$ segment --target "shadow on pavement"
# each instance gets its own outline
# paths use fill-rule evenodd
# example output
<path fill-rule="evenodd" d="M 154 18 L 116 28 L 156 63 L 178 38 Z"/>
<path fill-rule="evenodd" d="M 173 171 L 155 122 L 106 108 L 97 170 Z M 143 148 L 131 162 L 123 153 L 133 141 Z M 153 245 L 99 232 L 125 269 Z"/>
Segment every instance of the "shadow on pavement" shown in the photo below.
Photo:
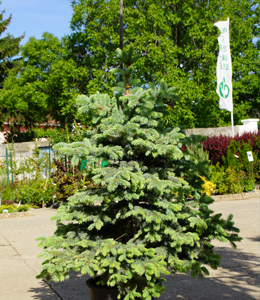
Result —
<path fill-rule="evenodd" d="M 37 288 L 32 287 L 28 292 L 29 296 L 30 294 L 30 299 L 34 299 L 49 300 L 58 300 L 63 299 L 58 295 L 57 295 L 55 291 L 43 280 L 41 280 L 41 287 L 35 287 Z"/>
<path fill-rule="evenodd" d="M 166 276 L 165 293 L 161 295 L 160 300 L 173 300 L 177 299 L 194 300 L 223 300 L 227 299 L 246 300 L 259 300 L 260 293 L 259 266 L 259 257 L 253 254 L 243 252 L 240 250 L 236 250 L 226 247 L 215 247 L 215 251 L 222 256 L 221 267 L 217 270 L 210 270 L 210 276 L 203 279 L 193 278 L 188 274 L 178 274 Z M 52 295 L 48 294 L 51 289 L 45 282 L 45 287 L 41 288 L 33 288 L 28 291 L 34 294 L 30 297 L 34 299 L 49 300 L 59 299 L 68 300 L 90 300 L 89 292 L 85 282 L 89 276 L 83 276 L 75 272 L 71 272 L 71 277 L 67 281 L 60 283 L 49 282 L 51 287 L 60 297 L 60 298 L 52 292 Z"/>
<path fill-rule="evenodd" d="M 248 238 L 251 240 L 255 242 L 259 242 L 258 241 L 260 242 L 260 236 L 256 236 L 258 237 Z"/>
<path fill-rule="evenodd" d="M 239 250 L 235 250 L 225 247 L 215 247 L 215 252 L 222 256 L 221 265 L 216 271 L 209 268 L 210 276 L 203 279 L 195 278 L 185 274 L 178 274 L 166 277 L 167 280 L 165 286 L 166 293 L 160 297 L 161 300 L 172 299 L 203 300 L 225 300 L 223 299 L 249 300 L 254 299 L 259 300 L 260 295 L 259 260 L 259 256 L 250 253 L 246 253 Z"/>

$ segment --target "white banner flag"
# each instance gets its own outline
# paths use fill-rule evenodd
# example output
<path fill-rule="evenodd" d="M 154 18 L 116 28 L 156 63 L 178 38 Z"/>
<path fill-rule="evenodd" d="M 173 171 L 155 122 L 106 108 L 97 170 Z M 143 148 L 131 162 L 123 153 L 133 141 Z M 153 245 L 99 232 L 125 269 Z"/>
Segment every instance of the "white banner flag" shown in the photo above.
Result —
<path fill-rule="evenodd" d="M 230 49 L 229 28 L 229 17 L 226 21 L 219 21 L 213 25 L 216 26 L 220 29 L 221 33 L 218 38 L 219 44 L 219 53 L 217 63 L 217 87 L 216 91 L 219 96 L 219 107 L 228 111 L 233 112 L 232 89 L 232 69 Z"/>

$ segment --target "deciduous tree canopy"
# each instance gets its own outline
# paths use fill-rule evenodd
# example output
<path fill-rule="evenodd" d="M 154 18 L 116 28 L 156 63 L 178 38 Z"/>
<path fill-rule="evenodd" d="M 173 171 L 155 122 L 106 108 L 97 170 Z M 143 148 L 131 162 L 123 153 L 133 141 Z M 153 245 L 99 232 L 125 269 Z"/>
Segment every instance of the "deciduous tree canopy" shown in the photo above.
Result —
<path fill-rule="evenodd" d="M 226 111 L 221 111 L 218 106 L 218 97 L 216 93 L 216 66 L 218 50 L 218 29 L 213 26 L 215 22 L 230 18 L 230 30 L 231 52 L 233 67 L 233 82 L 234 116 L 236 125 L 242 118 L 258 116 L 260 100 L 259 89 L 260 82 L 259 75 L 259 67 L 260 63 L 259 48 L 256 43 L 260 30 L 260 7 L 258 1 L 252 0 L 232 0 L 228 1 L 210 0 L 202 0 L 142 1 L 124 0 L 124 44 L 126 49 L 131 44 L 142 53 L 143 58 L 139 60 L 137 68 L 137 77 L 141 78 L 142 82 L 156 81 L 160 78 L 164 78 L 168 84 L 180 87 L 181 100 L 169 104 L 169 108 L 172 113 L 168 121 L 171 126 L 182 125 L 186 127 L 214 127 L 228 124 L 230 120 L 230 113 Z M 115 80 L 112 74 L 108 73 L 108 67 L 113 66 L 115 49 L 119 46 L 119 1 L 113 0 L 71 0 L 74 12 L 71 22 L 72 33 L 69 38 L 69 44 L 72 51 L 72 56 L 78 65 L 86 67 L 91 72 L 87 86 L 87 92 L 91 93 L 101 89 L 109 89 L 111 82 Z"/>
<path fill-rule="evenodd" d="M 19 53 L 19 44 L 21 40 L 24 37 L 19 37 L 15 38 L 11 35 L 7 33 L 4 37 L 0 38 L 0 89 L 4 88 L 3 87 L 3 83 L 7 76 L 10 70 L 16 66 L 19 59 L 17 56 Z M 11 21 L 12 17 L 11 15 L 6 19 L 4 19 L 4 12 L 6 11 L 1 11 L 0 14 L 0 37 L 7 29 L 7 28 Z M 4 119 L 4 112 L 6 112 L 5 108 L 0 104 L 0 128 L 1 126 L 5 120 Z M 2 3 L 2 1 L 0 1 L 0 6 Z"/>
<path fill-rule="evenodd" d="M 23 122 L 28 126 L 44 121 L 48 117 L 60 122 L 62 125 L 66 122 L 71 122 L 76 111 L 74 101 L 78 93 L 85 90 L 85 84 L 87 76 L 87 70 L 83 67 L 78 67 L 74 61 L 68 57 L 68 50 L 62 41 L 48 33 L 44 33 L 42 39 L 30 38 L 26 45 L 21 48 L 21 53 L 23 60 L 20 64 L 20 68 L 18 74 L 15 69 L 6 80 L 0 99 L 0 107 L 4 106 L 6 110 L 6 115 L 18 115 L 18 119 Z"/>
<path fill-rule="evenodd" d="M 6 36 L 0 39 L 0 88 L 2 88 L 3 82 L 7 75 L 10 69 L 13 68 L 17 59 L 13 58 L 19 54 L 19 44 L 21 40 L 24 37 L 20 37 L 14 38 L 12 35 L 8 34 Z M 12 17 L 11 15 L 6 19 L 4 19 L 4 11 L 0 11 L 0 35 L 2 35 L 7 29 L 7 28 L 11 21 Z M 1 2 L 0 0 L 0 4 L 1 6 Z"/>
<path fill-rule="evenodd" d="M 230 124 L 230 112 L 219 109 L 216 87 L 216 67 L 218 51 L 218 28 L 214 27 L 215 22 L 230 18 L 230 33 L 233 82 L 234 122 L 239 125 L 240 120 L 245 118 L 259 117 L 260 91 L 260 58 L 259 54 L 260 48 L 259 40 L 260 32 L 260 7 L 257 0 L 240 0 L 220 1 L 214 0 L 186 1 L 178 0 L 166 1 L 158 0 L 140 1 L 124 0 L 124 48 L 128 49 L 131 44 L 142 57 L 137 63 L 137 69 L 133 74 L 133 78 L 140 78 L 142 86 L 149 82 L 158 82 L 162 77 L 169 86 L 179 87 L 178 98 L 171 101 L 166 100 L 170 113 L 166 120 L 168 126 L 182 125 L 187 128 L 224 126 Z M 24 59 L 19 66 L 21 70 L 13 69 L 6 80 L 0 98 L 0 106 L 2 110 L 2 117 L 19 115 L 18 119 L 31 125 L 42 120 L 47 116 L 63 123 L 71 120 L 75 113 L 74 100 L 77 93 L 90 94 L 103 89 L 112 96 L 111 86 L 118 80 L 108 69 L 119 66 L 114 59 L 115 49 L 119 47 L 119 0 L 70 0 L 74 11 L 71 22 L 72 34 L 60 41 L 51 34 L 45 33 L 40 41 L 32 37 L 22 49 L 21 55 Z M 10 35 L 0 41 L 0 72 L 0 86 L 6 76 L 6 71 L 12 67 L 15 61 L 10 58 L 19 52 L 19 38 L 13 39 Z M 3 32 L 10 21 L 10 18 L 0 23 Z M 0 14 L 0 22 L 4 18 Z"/>

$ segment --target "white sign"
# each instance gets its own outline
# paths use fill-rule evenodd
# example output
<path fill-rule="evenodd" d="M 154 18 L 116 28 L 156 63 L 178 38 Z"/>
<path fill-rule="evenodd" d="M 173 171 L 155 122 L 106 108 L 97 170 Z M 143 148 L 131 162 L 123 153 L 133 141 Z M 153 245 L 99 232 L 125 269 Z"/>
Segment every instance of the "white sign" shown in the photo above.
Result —
<path fill-rule="evenodd" d="M 220 29 L 221 33 L 218 38 L 219 44 L 219 53 L 217 63 L 217 87 L 216 91 L 219 96 L 219 107 L 228 111 L 233 112 L 232 89 L 232 68 L 230 50 L 229 27 L 229 17 L 226 21 L 219 21 L 213 25 L 216 26 Z"/>
<path fill-rule="evenodd" d="M 250 162 L 254 161 L 253 158 L 252 152 L 250 151 L 247 152 L 248 161 Z"/>

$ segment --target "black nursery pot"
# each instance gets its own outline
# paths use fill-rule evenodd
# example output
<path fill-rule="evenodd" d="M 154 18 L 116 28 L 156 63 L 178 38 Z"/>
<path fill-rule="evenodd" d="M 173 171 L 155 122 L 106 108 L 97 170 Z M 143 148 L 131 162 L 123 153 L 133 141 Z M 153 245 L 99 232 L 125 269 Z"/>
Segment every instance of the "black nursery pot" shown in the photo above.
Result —
<path fill-rule="evenodd" d="M 117 288 L 113 287 L 104 286 L 100 285 L 96 285 L 96 280 L 92 278 L 91 278 L 86 281 L 86 284 L 90 290 L 90 292 L 91 300 L 117 300 L 118 292 Z"/>
<path fill-rule="evenodd" d="M 90 290 L 90 296 L 91 300 L 119 300 L 117 299 L 118 293 L 118 291 L 116 287 L 111 287 L 107 286 L 97 285 L 96 284 L 97 279 L 95 279 L 91 278 L 86 281 L 86 284 Z M 154 298 L 151 299 L 154 300 Z M 140 298 L 136 299 L 137 300 Z"/>

